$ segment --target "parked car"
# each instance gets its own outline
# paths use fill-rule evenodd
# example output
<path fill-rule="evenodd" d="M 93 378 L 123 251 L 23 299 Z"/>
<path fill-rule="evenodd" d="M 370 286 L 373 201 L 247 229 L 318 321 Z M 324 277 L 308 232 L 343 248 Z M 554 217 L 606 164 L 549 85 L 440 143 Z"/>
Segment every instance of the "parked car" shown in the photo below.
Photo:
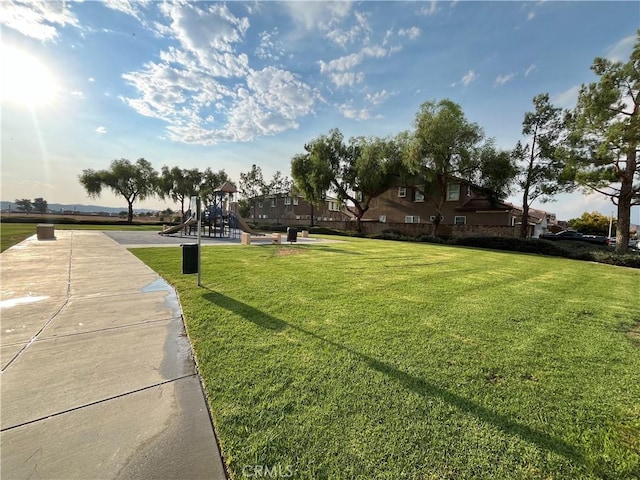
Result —
<path fill-rule="evenodd" d="M 630 239 L 628 245 L 629 248 L 633 250 L 640 250 L 640 244 L 638 240 L 636 239 Z M 609 246 L 614 247 L 615 247 L 616 243 L 616 237 L 612 237 L 610 238 L 609 239 Z"/>
<path fill-rule="evenodd" d="M 574 230 L 565 230 L 555 234 L 551 233 L 545 234 L 541 234 L 539 238 L 547 240 L 555 241 L 570 240 L 577 241 L 581 241 L 594 244 L 603 245 L 609 245 L 609 238 L 603 236 L 589 235 L 584 235 L 581 233 Z"/>

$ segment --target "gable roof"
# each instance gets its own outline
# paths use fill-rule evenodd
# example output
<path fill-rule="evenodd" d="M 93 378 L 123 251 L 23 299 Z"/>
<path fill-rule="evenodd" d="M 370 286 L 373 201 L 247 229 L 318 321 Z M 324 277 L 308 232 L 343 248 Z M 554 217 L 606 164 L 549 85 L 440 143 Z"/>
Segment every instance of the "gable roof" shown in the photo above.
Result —
<path fill-rule="evenodd" d="M 454 210 L 463 212 L 482 211 L 509 211 L 513 210 L 513 205 L 499 201 L 492 201 L 486 197 L 474 197 L 471 198 L 461 206 Z"/>
<path fill-rule="evenodd" d="M 221 186 L 217 188 L 215 192 L 218 193 L 220 192 L 225 193 L 237 193 L 237 190 L 234 185 L 227 181 L 225 181 Z"/>

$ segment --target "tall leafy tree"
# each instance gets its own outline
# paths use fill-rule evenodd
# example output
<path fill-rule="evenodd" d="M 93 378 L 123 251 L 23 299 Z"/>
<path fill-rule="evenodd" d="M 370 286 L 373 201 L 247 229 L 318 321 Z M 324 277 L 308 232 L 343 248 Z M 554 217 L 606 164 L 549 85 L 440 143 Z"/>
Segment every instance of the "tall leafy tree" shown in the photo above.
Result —
<path fill-rule="evenodd" d="M 266 194 L 271 195 L 275 197 L 276 215 L 276 224 L 279 224 L 278 211 L 278 197 L 283 194 L 287 194 L 290 193 L 292 184 L 291 180 L 287 176 L 283 176 L 281 171 L 276 171 L 273 177 L 269 183 L 265 185 Z"/>
<path fill-rule="evenodd" d="M 520 232 L 520 236 L 524 238 L 528 235 L 529 225 L 529 210 L 535 200 L 545 202 L 551 200 L 554 195 L 570 187 L 569 179 L 565 174 L 565 159 L 561 146 L 562 136 L 564 129 L 562 110 L 553 106 L 550 101 L 548 94 L 540 94 L 533 98 L 534 112 L 525 112 L 522 133 L 530 139 L 524 144 L 518 142 L 513 153 L 519 163 L 519 173 L 517 183 L 522 193 L 522 201 L 523 211 Z"/>
<path fill-rule="evenodd" d="M 185 211 L 185 201 L 189 200 L 191 196 L 198 194 L 202 180 L 202 174 L 197 168 L 191 169 L 183 169 L 177 166 L 170 168 L 163 165 L 158 184 L 158 194 L 162 199 L 169 198 L 175 202 L 179 202 L 181 206 L 181 211 L 183 218 Z"/>
<path fill-rule="evenodd" d="M 590 213 L 588 212 L 583 213 L 579 218 L 575 218 L 568 221 L 570 227 L 584 234 L 608 236 L 609 228 L 612 223 L 612 230 L 615 231 L 616 225 L 615 221 L 611 222 L 611 218 L 595 211 Z"/>
<path fill-rule="evenodd" d="M 353 138 L 345 144 L 343 134 L 337 129 L 332 129 L 327 136 L 319 136 L 304 147 L 307 153 L 294 156 L 292 160 L 292 174 L 295 182 L 310 202 L 319 202 L 328 191 L 334 192 L 340 202 L 356 219 L 356 230 L 361 231 L 361 221 L 364 215 L 368 211 L 371 200 L 388 189 L 393 178 L 402 164 L 402 150 L 394 139 L 367 138 L 363 137 Z"/>
<path fill-rule="evenodd" d="M 640 204 L 640 163 L 637 158 L 640 147 L 640 29 L 634 47 L 628 62 L 616 62 L 603 58 L 596 58 L 590 68 L 599 77 L 599 81 L 581 86 L 576 107 L 568 116 L 570 132 L 569 138 L 573 151 L 573 165 L 576 171 L 575 180 L 583 189 L 600 193 L 610 198 L 617 207 L 617 222 L 616 251 L 623 252 L 627 250 L 629 241 L 631 206 Z"/>
<path fill-rule="evenodd" d="M 436 211 L 433 233 L 437 235 L 438 227 L 442 217 L 442 209 L 447 197 L 448 186 L 453 179 L 460 178 L 471 181 L 480 178 L 486 186 L 500 192 L 506 189 L 512 169 L 501 171 L 500 164 L 511 165 L 510 155 L 496 151 L 491 142 L 483 144 L 484 136 L 483 130 L 475 123 L 469 122 L 465 117 L 461 107 L 449 99 L 437 101 L 428 101 L 422 104 L 415 118 L 415 129 L 405 149 L 404 161 L 408 169 L 425 180 L 425 198 L 430 199 Z M 480 175 L 484 172 L 492 177 Z"/>
<path fill-rule="evenodd" d="M 85 169 L 79 177 L 80 182 L 90 197 L 97 198 L 101 195 L 103 189 L 107 188 L 115 194 L 123 197 L 128 203 L 127 221 L 132 223 L 133 215 L 133 205 L 136 200 L 143 200 L 153 196 L 157 193 L 158 173 L 146 159 L 140 158 L 134 163 L 126 159 L 118 159 L 112 161 L 109 169 L 101 170 Z"/>
<path fill-rule="evenodd" d="M 33 205 L 30 199 L 16 199 L 14 203 L 15 203 L 18 209 L 26 213 L 30 213 L 33 209 Z"/>
<path fill-rule="evenodd" d="M 229 181 L 228 175 L 224 169 L 216 172 L 208 167 L 203 173 L 202 175 L 199 193 L 205 205 L 212 205 L 213 203 L 215 193 L 225 182 Z"/>
<path fill-rule="evenodd" d="M 253 221 L 255 224 L 256 216 L 256 210 L 258 201 L 263 198 L 264 186 L 265 184 L 262 169 L 253 163 L 251 170 L 240 174 L 239 188 L 242 195 L 253 203 Z"/>
<path fill-rule="evenodd" d="M 321 205 L 325 199 L 328 182 L 318 177 L 318 173 L 317 168 L 313 165 L 313 160 L 309 151 L 309 145 L 305 145 L 306 152 L 294 155 L 291 162 L 291 173 L 293 180 L 293 191 L 297 194 L 301 194 L 310 205 L 311 209 L 311 226 L 314 227 L 315 216 L 314 211 L 315 207 Z"/>
<path fill-rule="evenodd" d="M 39 198 L 35 198 L 32 205 L 34 210 L 39 213 L 44 214 L 46 214 L 48 210 L 48 202 L 42 198 L 40 196 Z"/>

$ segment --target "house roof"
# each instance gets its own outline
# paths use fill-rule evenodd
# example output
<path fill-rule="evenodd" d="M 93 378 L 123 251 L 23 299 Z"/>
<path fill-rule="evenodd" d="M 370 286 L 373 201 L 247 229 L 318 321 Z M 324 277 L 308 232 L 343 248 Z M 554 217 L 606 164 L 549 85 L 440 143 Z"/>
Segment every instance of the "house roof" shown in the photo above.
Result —
<path fill-rule="evenodd" d="M 237 190 L 234 185 L 227 181 L 225 181 L 221 186 L 216 189 L 216 193 L 220 192 L 225 193 L 237 193 Z"/>
<path fill-rule="evenodd" d="M 490 199 L 483 197 L 475 197 L 470 199 L 461 206 L 454 209 L 457 211 L 463 211 L 467 212 L 476 211 L 505 211 L 512 210 L 513 206 L 507 203 L 499 201 L 493 201 L 493 203 Z"/>

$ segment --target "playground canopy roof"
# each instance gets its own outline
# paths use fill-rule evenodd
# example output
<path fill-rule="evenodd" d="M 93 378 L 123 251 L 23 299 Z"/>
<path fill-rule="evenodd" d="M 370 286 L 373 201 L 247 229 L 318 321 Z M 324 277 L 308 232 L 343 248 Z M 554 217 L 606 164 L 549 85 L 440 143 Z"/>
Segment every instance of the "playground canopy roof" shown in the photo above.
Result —
<path fill-rule="evenodd" d="M 221 186 L 216 189 L 214 193 L 228 193 L 232 194 L 233 193 L 237 193 L 237 190 L 234 185 L 227 181 L 225 181 Z"/>

